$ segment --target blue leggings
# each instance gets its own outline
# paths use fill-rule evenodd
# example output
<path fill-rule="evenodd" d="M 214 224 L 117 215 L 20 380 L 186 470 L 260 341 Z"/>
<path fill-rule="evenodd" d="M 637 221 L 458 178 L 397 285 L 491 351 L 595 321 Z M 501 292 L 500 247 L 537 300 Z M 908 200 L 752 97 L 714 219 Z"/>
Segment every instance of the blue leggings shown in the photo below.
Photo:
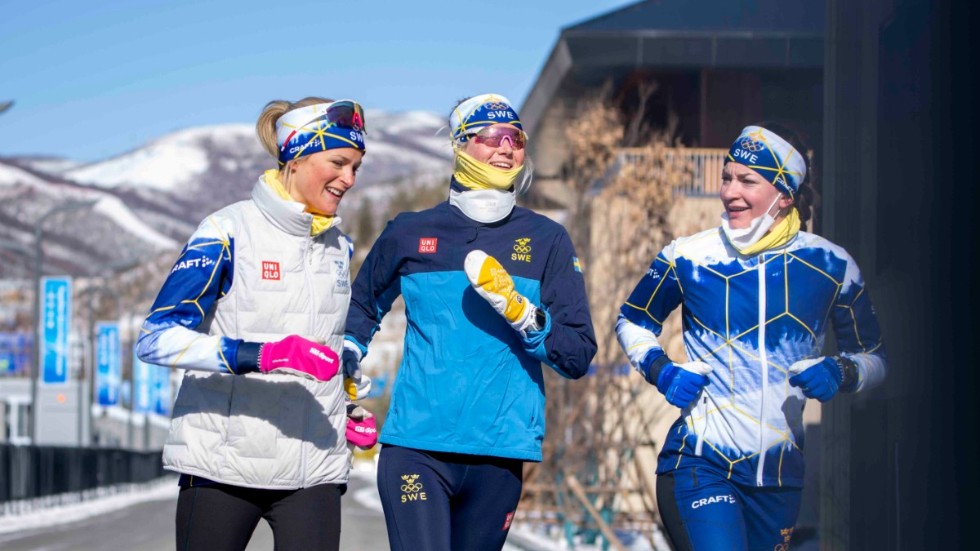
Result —
<path fill-rule="evenodd" d="M 378 486 L 384 511 L 391 551 L 499 551 L 503 546 L 521 494 L 523 462 L 519 460 L 428 451 L 388 445 L 384 445 L 379 453 Z"/>
<path fill-rule="evenodd" d="M 743 486 L 727 479 L 725 475 L 708 466 L 682 467 L 657 477 L 657 501 L 668 536 L 676 551 L 787 551 L 800 507 L 802 488 L 788 488 Z"/>

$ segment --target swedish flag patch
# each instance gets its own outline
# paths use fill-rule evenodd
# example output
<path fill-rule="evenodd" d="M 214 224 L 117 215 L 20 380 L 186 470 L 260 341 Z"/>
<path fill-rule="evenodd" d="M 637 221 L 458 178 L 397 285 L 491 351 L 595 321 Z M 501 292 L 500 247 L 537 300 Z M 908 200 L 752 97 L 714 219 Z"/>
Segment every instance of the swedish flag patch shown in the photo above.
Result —
<path fill-rule="evenodd" d="M 582 273 L 582 269 L 581 264 L 578 258 L 579 257 L 573 257 L 573 267 L 576 272 Z"/>

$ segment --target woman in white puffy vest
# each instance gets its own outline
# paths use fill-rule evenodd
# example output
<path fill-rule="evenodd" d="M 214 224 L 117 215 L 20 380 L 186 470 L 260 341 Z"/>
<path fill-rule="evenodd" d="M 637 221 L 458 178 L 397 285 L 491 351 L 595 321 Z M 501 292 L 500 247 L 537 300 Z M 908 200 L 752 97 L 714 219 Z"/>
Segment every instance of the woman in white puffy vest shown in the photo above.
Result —
<path fill-rule="evenodd" d="M 259 520 L 265 517 L 273 530 L 276 549 L 339 549 L 341 496 L 346 488 L 352 458 L 347 438 L 347 400 L 339 359 L 350 295 L 349 261 L 353 250 L 351 240 L 339 229 L 338 204 L 353 184 L 365 150 L 363 109 L 356 102 L 311 97 L 296 102 L 272 101 L 263 109 L 256 126 L 261 144 L 278 160 L 279 168 L 266 171 L 254 185 L 251 198 L 221 209 L 204 219 L 180 254 L 143 325 L 137 346 L 139 357 L 146 362 L 186 370 L 174 407 L 171 430 L 163 452 L 164 467 L 181 474 L 176 516 L 176 549 L 244 550 Z"/>
<path fill-rule="evenodd" d="M 806 399 L 829 400 L 839 391 L 854 392 L 870 389 L 885 377 L 885 357 L 878 323 L 857 264 L 844 249 L 823 238 L 801 230 L 809 217 L 812 195 L 810 166 L 802 142 L 788 128 L 766 123 L 745 128 L 731 146 L 723 172 L 720 196 L 724 209 L 721 226 L 671 242 L 656 258 L 622 307 L 616 333 L 632 364 L 682 412 L 667 435 L 658 462 L 657 500 L 666 529 L 677 550 L 735 550 L 788 549 L 799 510 L 803 479 L 803 410 Z M 665 318 L 679 305 L 683 306 L 684 342 L 689 362 L 674 363 L 657 341 Z M 823 356 L 826 332 L 833 331 L 837 348 L 833 355 Z"/>

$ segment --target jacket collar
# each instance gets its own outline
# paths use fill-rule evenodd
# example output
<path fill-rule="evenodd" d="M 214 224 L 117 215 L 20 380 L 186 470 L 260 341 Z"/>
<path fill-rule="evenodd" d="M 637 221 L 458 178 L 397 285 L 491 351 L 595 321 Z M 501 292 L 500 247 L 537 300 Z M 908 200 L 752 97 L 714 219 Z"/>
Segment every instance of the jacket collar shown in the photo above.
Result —
<path fill-rule="evenodd" d="M 310 229 L 313 222 L 313 215 L 304 211 L 303 205 L 297 202 L 282 200 L 265 182 L 261 176 L 252 189 L 251 197 L 260 210 L 271 223 L 289 235 L 305 237 L 310 236 Z M 330 229 L 337 226 L 341 221 L 340 216 L 334 216 L 332 225 L 323 230 L 321 234 Z"/>

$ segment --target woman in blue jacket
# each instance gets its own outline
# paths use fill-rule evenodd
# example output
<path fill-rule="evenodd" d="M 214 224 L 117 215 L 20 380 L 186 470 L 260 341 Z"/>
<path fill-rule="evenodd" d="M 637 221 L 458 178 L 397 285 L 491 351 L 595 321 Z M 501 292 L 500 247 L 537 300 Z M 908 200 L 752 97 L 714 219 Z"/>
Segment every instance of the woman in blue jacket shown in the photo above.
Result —
<path fill-rule="evenodd" d="M 799 510 L 803 478 L 803 409 L 807 398 L 827 402 L 838 392 L 858 392 L 878 384 L 885 376 L 885 357 L 878 324 L 858 267 L 844 249 L 821 237 L 801 230 L 811 214 L 810 168 L 803 144 L 790 130 L 771 124 L 746 127 L 731 146 L 723 172 L 720 198 L 724 206 L 721 226 L 672 242 L 659 254 L 622 307 L 617 326 L 618 337 L 633 366 L 675 406 L 683 410 L 665 440 L 658 462 L 657 496 L 663 522 L 676 548 L 683 550 L 787 549 Z M 683 305 L 684 342 L 689 361 L 680 363 L 668 358 L 657 338 L 668 313 Z M 836 354 L 823 356 L 826 332 L 834 331 Z"/>
<path fill-rule="evenodd" d="M 447 202 L 417 213 L 402 213 L 389 223 L 372 248 L 355 280 L 347 323 L 344 361 L 347 372 L 366 352 L 376 330 L 398 294 L 405 299 L 407 322 L 403 358 L 382 432 L 378 480 L 392 550 L 498 550 L 503 545 L 521 493 L 523 461 L 540 461 L 545 419 L 542 361 L 567 379 L 583 377 L 597 348 L 581 275 L 570 238 L 562 226 L 529 210 L 514 206 L 515 195 L 530 183 L 530 169 L 525 158 L 526 139 L 518 115 L 506 97 L 485 93 L 460 102 L 449 117 L 456 162 Z"/>

